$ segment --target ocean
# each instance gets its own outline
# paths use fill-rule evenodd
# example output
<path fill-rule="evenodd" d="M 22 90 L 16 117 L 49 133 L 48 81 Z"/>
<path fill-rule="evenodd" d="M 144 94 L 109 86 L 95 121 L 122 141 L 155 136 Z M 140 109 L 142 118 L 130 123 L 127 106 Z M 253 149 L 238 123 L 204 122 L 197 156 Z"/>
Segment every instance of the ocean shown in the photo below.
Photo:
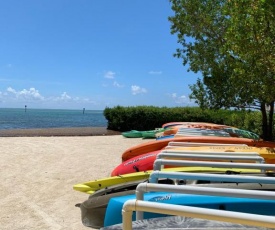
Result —
<path fill-rule="evenodd" d="M 84 127 L 107 127 L 107 121 L 104 116 L 102 110 L 74 110 L 52 109 L 24 109 L 0 108 L 0 130 L 7 129 L 24 129 L 47 128 L 61 128 Z"/>

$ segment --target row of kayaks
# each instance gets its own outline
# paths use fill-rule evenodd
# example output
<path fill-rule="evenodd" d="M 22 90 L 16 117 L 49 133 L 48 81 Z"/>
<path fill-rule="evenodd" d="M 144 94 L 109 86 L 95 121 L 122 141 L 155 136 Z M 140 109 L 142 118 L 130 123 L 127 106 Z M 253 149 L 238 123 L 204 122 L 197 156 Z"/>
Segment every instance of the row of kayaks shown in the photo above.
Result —
<path fill-rule="evenodd" d="M 153 130 L 141 131 L 137 130 L 133 130 L 122 132 L 122 135 L 127 138 L 140 138 L 163 139 L 168 137 L 187 136 L 220 136 L 231 137 L 229 136 L 247 138 L 257 140 L 261 138 L 256 134 L 247 130 L 240 129 L 233 127 L 229 126 L 210 123 L 196 122 L 171 122 L 164 124 L 161 128 L 157 128 Z"/>
<path fill-rule="evenodd" d="M 228 219 L 221 217 L 219 222 L 211 220 L 203 220 L 205 226 L 198 228 L 198 223 L 202 223 L 200 219 L 176 217 L 181 221 L 175 221 L 171 213 L 179 207 L 193 207 L 204 210 L 221 210 L 221 214 L 227 211 L 248 214 L 256 221 L 259 216 L 267 220 L 263 223 L 252 222 L 260 228 L 253 226 L 253 229 L 266 229 L 271 226 L 275 228 L 275 221 L 269 220 L 269 216 L 275 216 L 275 192 L 275 180 L 274 176 L 275 166 L 275 143 L 262 141 L 257 139 L 226 136 L 205 135 L 175 136 L 146 142 L 132 147 L 124 151 L 121 156 L 123 162 L 110 172 L 110 177 L 103 178 L 74 185 L 74 190 L 88 194 L 88 199 L 80 204 L 82 222 L 85 226 L 100 229 L 122 229 L 123 213 L 128 210 L 125 206 L 133 200 L 138 216 L 133 215 L 132 222 L 134 229 L 189 229 L 207 229 L 206 225 L 211 229 L 250 229 L 249 222 L 228 223 Z M 141 188 L 146 188 L 144 193 L 142 203 L 136 195 Z M 147 213 L 140 212 L 138 206 L 139 202 L 146 206 Z M 165 124 L 162 128 L 172 128 L 173 124 Z M 266 197 L 259 193 L 268 192 Z M 151 204 L 154 211 L 148 211 Z M 155 205 L 159 205 L 159 209 L 156 211 Z M 211 125 L 213 131 L 217 126 Z M 232 193 L 226 192 L 229 188 Z M 170 213 L 166 213 L 170 207 Z M 202 193 L 206 189 L 207 193 Z"/>

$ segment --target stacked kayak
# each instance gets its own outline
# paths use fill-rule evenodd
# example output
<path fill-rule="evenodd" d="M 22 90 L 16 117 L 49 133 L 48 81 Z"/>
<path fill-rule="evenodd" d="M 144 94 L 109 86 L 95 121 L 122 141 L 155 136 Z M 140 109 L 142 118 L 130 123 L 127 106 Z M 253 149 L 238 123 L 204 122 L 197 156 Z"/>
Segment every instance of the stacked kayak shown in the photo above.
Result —
<path fill-rule="evenodd" d="M 157 140 L 151 141 L 134 146 L 130 148 L 129 148 L 122 153 L 122 161 L 125 161 L 139 155 L 150 152 L 160 150 L 168 145 L 169 142 L 173 142 L 174 141 L 178 142 L 205 143 L 232 144 L 243 144 L 247 145 L 251 147 L 264 147 L 271 148 L 271 153 L 273 153 L 273 148 L 275 148 L 275 143 L 266 141 L 256 140 L 245 138 L 231 137 L 227 137 L 205 136 L 183 136 L 185 137 L 168 138 L 160 140 Z"/>
<path fill-rule="evenodd" d="M 142 131 L 136 130 L 132 130 L 124 132 L 122 132 L 122 136 L 129 138 L 153 138 L 165 136 L 170 135 L 181 134 L 183 131 L 183 129 L 189 130 L 189 133 L 194 133 L 199 130 L 202 131 L 201 135 L 205 134 L 206 136 L 207 134 L 211 135 L 211 133 L 216 133 L 218 136 L 220 132 L 221 134 L 219 135 L 225 135 L 229 136 L 228 132 L 223 131 L 223 129 L 228 128 L 232 132 L 232 127 L 224 125 L 220 125 L 211 123 L 197 122 L 172 122 L 164 124 L 161 128 L 157 128 L 153 130 Z"/>
<path fill-rule="evenodd" d="M 212 154 L 216 153 L 220 155 L 226 156 L 232 156 L 232 162 L 237 162 L 238 159 L 233 160 L 234 153 L 242 152 L 245 156 L 252 152 L 256 153 L 264 159 L 266 163 L 275 164 L 275 148 L 259 147 L 251 147 L 243 145 L 224 146 L 220 145 L 221 146 L 188 147 L 172 146 L 166 149 L 158 150 L 138 155 L 123 162 L 119 165 L 111 172 L 111 176 L 117 176 L 129 173 L 144 171 L 152 170 L 154 165 L 155 160 L 157 159 L 158 155 L 162 154 L 167 153 L 167 157 L 169 154 L 185 155 L 186 159 L 191 160 L 198 160 L 198 158 L 203 158 L 203 155 Z M 187 156 L 193 153 L 198 154 L 198 157 L 189 157 Z M 177 155 L 169 158 L 177 158 Z M 222 156 L 220 160 L 222 161 Z M 170 166 L 166 166 L 167 168 Z"/>
<path fill-rule="evenodd" d="M 84 225 L 88 227 L 107 229 L 120 229 L 133 224 L 139 229 L 171 229 L 180 225 L 171 224 L 172 215 L 182 215 L 189 216 L 189 211 L 181 211 L 193 207 L 197 213 L 206 212 L 207 216 L 203 215 L 190 224 L 181 225 L 181 229 L 195 227 L 194 223 L 200 222 L 209 225 L 213 229 L 217 229 L 221 226 L 226 226 L 232 229 L 239 227 L 243 229 L 249 228 L 251 223 L 261 227 L 255 229 L 265 229 L 265 227 L 275 227 L 275 221 L 269 216 L 275 216 L 275 164 L 275 143 L 260 140 L 258 135 L 247 131 L 228 126 L 208 123 L 180 122 L 172 122 L 163 125 L 160 129 L 145 131 L 134 130 L 122 133 L 125 138 L 155 138 L 125 150 L 121 155 L 122 162 L 110 172 L 110 177 L 102 178 L 73 185 L 74 190 L 88 194 L 88 199 L 78 205 L 81 211 L 81 218 Z M 208 214 L 213 212 L 217 216 L 221 215 L 223 217 L 208 217 Z M 137 213 L 133 215 L 124 214 L 131 210 Z M 250 218 L 250 222 L 245 220 L 246 216 Z M 215 218 L 222 221 L 216 223 Z M 228 225 L 228 221 L 235 223 Z"/>
<path fill-rule="evenodd" d="M 123 208 L 127 202 L 131 201 L 136 203 L 136 207 L 139 207 L 139 202 L 144 205 L 147 212 L 143 212 L 142 219 L 158 218 L 168 216 L 167 211 L 169 208 L 173 214 L 173 208 L 176 210 L 178 206 L 191 207 L 196 207 L 196 210 L 215 210 L 219 213 L 225 212 L 226 215 L 228 211 L 234 212 L 235 216 L 244 214 L 256 214 L 257 218 L 269 219 L 272 224 L 265 226 L 275 226 L 275 221 L 272 221 L 275 211 L 274 206 L 275 202 L 274 195 L 274 178 L 266 178 L 251 176 L 233 176 L 221 175 L 212 179 L 221 180 L 226 178 L 230 181 L 235 182 L 241 181 L 243 188 L 239 188 L 233 183 L 226 183 L 226 186 L 220 188 L 218 184 L 214 187 L 204 184 L 204 186 L 184 185 L 180 186 L 176 185 L 159 185 L 151 183 L 143 183 L 135 190 L 140 191 L 143 187 L 147 187 L 147 191 L 143 192 L 143 198 L 138 198 L 136 194 L 114 197 L 109 200 L 104 219 L 104 226 L 109 226 L 123 222 L 120 210 L 128 210 Z M 250 183 L 245 181 L 250 181 L 250 179 L 255 179 L 260 183 L 267 179 L 268 183 L 272 183 L 272 186 L 266 186 L 267 190 L 272 190 L 272 192 L 267 192 L 263 187 L 261 191 L 256 191 L 259 189 L 259 185 L 254 184 L 252 188 Z M 256 198 L 256 194 L 267 194 L 271 196 L 269 198 L 258 195 L 262 198 Z M 252 195 L 246 198 L 240 195 L 241 192 Z M 212 174 L 206 174 L 202 175 L 211 178 Z M 163 213 L 158 213 L 155 209 L 163 210 Z M 184 179 L 186 174 L 182 173 L 182 179 Z M 202 194 L 202 191 L 207 191 L 208 194 Z M 200 178 L 199 174 L 194 176 Z M 181 176 L 179 172 L 178 174 L 177 176 Z M 250 198 L 255 194 L 254 198 Z M 151 208 L 152 212 L 148 212 Z M 186 213 L 181 214 L 186 216 Z M 136 217 L 138 219 L 138 213 Z M 155 192 L 150 192 L 151 190 Z M 253 217 L 253 215 L 248 216 Z M 269 216 L 269 218 L 264 217 Z"/>
<path fill-rule="evenodd" d="M 260 139 L 259 135 L 249 131 L 229 126 L 209 123 L 192 123 L 184 122 L 180 123 L 175 122 L 171 122 L 171 123 L 164 124 L 163 127 L 166 127 L 162 134 L 157 136 L 159 139 L 164 138 L 166 137 L 164 136 L 188 136 L 201 135 L 201 136 L 205 135 L 226 136 L 240 137 L 258 140 Z"/>
<path fill-rule="evenodd" d="M 96 228 L 121 223 L 122 221 L 121 211 L 124 204 L 127 200 L 134 199 L 137 187 L 143 183 L 148 181 L 152 184 L 156 183 L 153 178 L 159 177 L 157 184 L 166 186 L 170 185 L 185 188 L 190 185 L 195 187 L 198 186 L 202 188 L 204 187 L 234 189 L 252 189 L 265 191 L 266 190 L 275 190 L 275 178 L 271 178 L 267 177 L 266 181 L 272 185 L 264 185 L 265 175 L 255 167 L 253 170 L 228 168 L 216 168 L 210 167 L 203 169 L 200 167 L 181 168 L 181 172 L 179 168 L 166 170 L 162 170 L 163 175 L 158 171 L 147 172 L 143 179 L 138 176 L 136 180 L 129 181 L 130 175 L 122 175 L 121 178 L 125 177 L 125 182 L 121 179 L 120 183 L 114 184 L 102 184 L 102 180 L 87 182 L 87 185 L 91 186 L 95 191 L 91 194 L 87 200 L 80 204 L 82 218 L 83 222 L 86 226 Z M 204 207 L 214 209 L 219 209 L 222 207 L 227 210 L 242 212 L 255 213 L 269 215 L 275 215 L 273 207 L 275 201 L 263 200 L 252 200 L 248 198 L 236 199 L 228 196 L 222 197 L 218 197 L 206 195 L 196 196 L 198 195 L 189 195 L 185 193 L 180 194 L 162 191 L 157 191 L 144 194 L 144 200 L 151 202 L 192 206 L 195 207 Z M 160 217 L 164 215 L 146 213 L 144 217 L 145 219 Z M 258 179 L 253 175 L 259 175 L 259 181 L 256 183 L 249 183 Z M 243 181 L 236 180 L 236 183 L 232 183 L 238 175 Z M 211 177 L 216 183 L 205 182 L 207 179 L 211 181 Z M 137 175 L 141 175 L 141 172 L 133 174 L 133 178 Z M 236 167 L 237 163 L 231 163 L 232 167 Z M 217 177 L 218 175 L 225 176 L 219 179 Z M 268 169 L 275 169 L 273 165 Z M 97 183 L 97 191 L 95 188 L 95 183 Z M 117 180 L 120 177 L 112 177 Z M 219 180 L 224 182 L 218 184 Z M 251 209 L 251 205 L 256 208 Z M 246 178 L 248 182 L 244 183 Z M 186 179 L 190 179 L 189 183 Z M 178 180 L 171 180 L 174 178 Z"/>
<path fill-rule="evenodd" d="M 162 128 L 172 128 L 177 127 L 194 128 L 217 129 L 221 129 L 225 127 L 231 127 L 229 126 L 223 125 L 211 123 L 203 122 L 170 122 L 162 125 Z"/>

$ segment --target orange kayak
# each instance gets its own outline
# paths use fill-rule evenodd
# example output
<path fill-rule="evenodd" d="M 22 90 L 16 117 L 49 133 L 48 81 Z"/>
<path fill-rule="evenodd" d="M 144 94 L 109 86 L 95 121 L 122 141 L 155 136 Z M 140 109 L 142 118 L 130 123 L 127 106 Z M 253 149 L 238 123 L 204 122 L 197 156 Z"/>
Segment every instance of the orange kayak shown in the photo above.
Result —
<path fill-rule="evenodd" d="M 246 138 L 228 137 L 206 136 L 184 136 L 186 137 L 166 138 L 168 139 L 157 140 L 151 141 L 137 145 L 127 149 L 127 150 L 122 153 L 122 162 L 123 162 L 136 156 L 146 153 L 155 151 L 160 150 L 167 146 L 169 142 L 174 142 L 172 141 L 181 142 L 186 142 L 209 143 L 232 144 L 245 144 L 249 146 L 256 147 L 262 147 L 275 148 L 275 142 L 261 141 Z"/>

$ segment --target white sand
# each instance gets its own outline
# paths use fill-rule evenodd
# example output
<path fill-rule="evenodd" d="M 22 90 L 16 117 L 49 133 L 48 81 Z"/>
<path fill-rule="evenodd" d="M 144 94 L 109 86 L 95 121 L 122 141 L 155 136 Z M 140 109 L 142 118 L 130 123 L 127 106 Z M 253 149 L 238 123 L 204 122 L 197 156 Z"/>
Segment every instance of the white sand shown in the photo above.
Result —
<path fill-rule="evenodd" d="M 79 192 L 73 190 L 73 185 L 79 183 L 109 176 L 112 169 L 121 162 L 121 154 L 128 148 L 140 143 L 148 141 L 137 138 L 133 139 L 125 138 L 119 134 L 114 136 L 95 136 L 73 137 L 4 137 L 0 138 L 0 162 L 1 172 L 0 176 L 1 180 L 0 191 L 0 229 L 19 230 L 39 229 L 44 230 L 75 229 L 79 230 L 86 229 L 92 229 L 83 226 L 80 216 L 80 209 L 74 206 L 84 201 L 88 198 L 87 194 Z"/>

